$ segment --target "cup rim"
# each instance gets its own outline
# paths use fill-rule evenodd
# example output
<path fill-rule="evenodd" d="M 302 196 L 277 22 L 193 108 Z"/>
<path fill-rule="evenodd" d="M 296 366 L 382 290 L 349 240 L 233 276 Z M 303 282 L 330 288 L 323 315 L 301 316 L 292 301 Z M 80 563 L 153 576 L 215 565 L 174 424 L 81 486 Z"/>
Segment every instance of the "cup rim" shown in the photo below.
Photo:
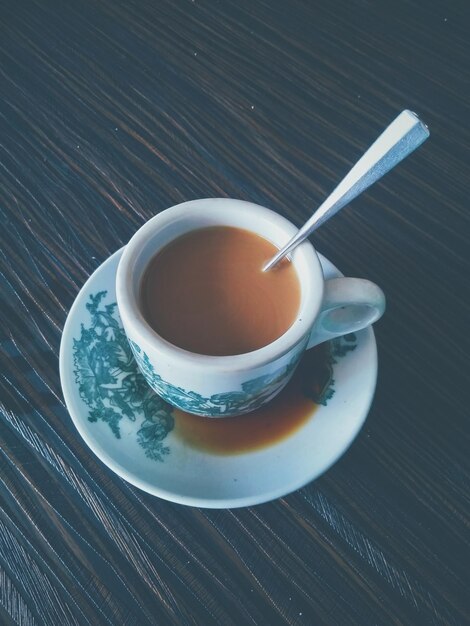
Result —
<path fill-rule="evenodd" d="M 205 198 L 185 202 L 175 205 L 157 214 L 136 231 L 125 248 L 119 263 L 116 276 L 116 296 L 119 310 L 125 331 L 128 326 L 132 328 L 133 339 L 137 337 L 141 348 L 150 345 L 152 352 L 156 352 L 170 365 L 187 367 L 196 366 L 219 372 L 234 372 L 263 366 L 289 352 L 304 339 L 308 339 L 316 318 L 320 310 L 323 297 L 324 281 L 320 262 L 312 244 L 308 241 L 303 242 L 293 252 L 291 256 L 294 265 L 307 267 L 307 273 L 296 271 L 301 284 L 302 299 L 296 319 L 286 332 L 269 344 L 251 352 L 234 355 L 216 356 L 194 353 L 174 345 L 156 333 L 146 321 L 139 309 L 137 299 L 127 286 L 131 278 L 135 264 L 143 247 L 158 230 L 168 226 L 177 220 L 182 220 L 188 211 L 220 211 L 220 226 L 224 225 L 224 211 L 239 209 L 250 213 L 252 219 L 256 211 L 256 218 L 282 229 L 286 243 L 298 230 L 289 220 L 272 210 L 250 202 L 228 198 Z M 250 231 L 249 225 L 243 227 Z"/>

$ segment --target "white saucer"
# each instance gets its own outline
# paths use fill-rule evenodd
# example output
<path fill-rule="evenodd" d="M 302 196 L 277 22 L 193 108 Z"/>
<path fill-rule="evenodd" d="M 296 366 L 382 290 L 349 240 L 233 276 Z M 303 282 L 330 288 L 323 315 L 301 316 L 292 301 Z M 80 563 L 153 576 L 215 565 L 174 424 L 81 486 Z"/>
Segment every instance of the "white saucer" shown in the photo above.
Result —
<path fill-rule="evenodd" d="M 229 508 L 253 505 L 281 497 L 305 485 L 327 470 L 346 450 L 357 435 L 365 420 L 373 398 L 377 374 L 377 352 L 373 330 L 369 328 L 356 334 L 353 344 L 337 339 L 335 358 L 331 360 L 332 376 L 325 403 L 317 407 L 299 429 L 283 440 L 261 449 L 229 455 L 222 455 L 201 450 L 184 442 L 173 429 L 172 409 L 144 384 L 135 363 L 127 350 L 115 301 L 115 274 L 123 248 L 108 258 L 90 277 L 79 293 L 69 313 L 63 332 L 60 350 L 60 374 L 64 398 L 73 421 L 82 438 L 103 463 L 124 479 L 147 492 L 167 500 L 187 505 L 211 508 Z M 319 255 L 326 278 L 342 275 L 327 259 Z M 101 291 L 106 293 L 96 298 Z"/>

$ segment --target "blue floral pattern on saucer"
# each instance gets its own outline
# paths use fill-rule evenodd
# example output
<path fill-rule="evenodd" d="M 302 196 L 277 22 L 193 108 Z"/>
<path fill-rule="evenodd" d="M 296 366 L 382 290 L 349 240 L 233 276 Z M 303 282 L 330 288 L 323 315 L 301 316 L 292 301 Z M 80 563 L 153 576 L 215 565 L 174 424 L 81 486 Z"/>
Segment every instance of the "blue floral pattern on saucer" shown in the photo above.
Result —
<path fill-rule="evenodd" d="M 162 443 L 174 425 L 172 407 L 151 390 L 136 364 L 126 336 L 117 313 L 117 306 L 115 302 L 103 305 L 102 301 L 108 292 L 101 291 L 90 296 L 90 301 L 86 304 L 91 320 L 88 328 L 82 324 L 80 338 L 74 338 L 73 345 L 74 372 L 79 389 L 80 396 L 89 408 L 88 417 L 89 422 L 103 421 L 107 423 L 116 438 L 121 438 L 120 423 L 123 417 L 133 421 L 139 420 L 140 427 L 137 433 L 137 438 L 147 457 L 161 462 L 170 450 Z"/>

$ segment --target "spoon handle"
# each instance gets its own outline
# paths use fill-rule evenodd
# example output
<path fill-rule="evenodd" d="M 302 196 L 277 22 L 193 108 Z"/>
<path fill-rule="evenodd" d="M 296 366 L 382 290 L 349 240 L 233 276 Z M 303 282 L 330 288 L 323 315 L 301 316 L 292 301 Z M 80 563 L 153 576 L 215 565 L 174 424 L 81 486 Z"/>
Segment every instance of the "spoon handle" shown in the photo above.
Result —
<path fill-rule="evenodd" d="M 297 233 L 264 267 L 263 271 L 269 270 L 321 225 L 334 215 L 342 208 L 384 175 L 425 141 L 429 135 L 429 130 L 416 114 L 404 109 L 369 148 L 312 216 Z"/>

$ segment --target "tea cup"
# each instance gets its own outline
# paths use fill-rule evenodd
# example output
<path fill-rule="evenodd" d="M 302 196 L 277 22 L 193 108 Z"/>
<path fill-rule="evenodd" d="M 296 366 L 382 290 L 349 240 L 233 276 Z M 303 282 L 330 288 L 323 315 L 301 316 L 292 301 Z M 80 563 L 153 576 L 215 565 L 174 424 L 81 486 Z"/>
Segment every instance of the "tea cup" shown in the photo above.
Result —
<path fill-rule="evenodd" d="M 151 259 L 173 240 L 197 229 L 218 226 L 230 226 L 248 230 L 266 239 L 280 248 L 297 232 L 297 228 L 286 218 L 267 208 L 245 201 L 222 198 L 212 198 L 185 202 L 163 211 L 152 218 L 137 231 L 127 245 L 119 263 L 116 279 L 117 304 L 125 332 L 138 365 L 150 387 L 166 401 L 181 410 L 198 415 L 214 417 L 236 416 L 258 409 L 276 396 L 289 381 L 305 350 L 336 337 L 363 329 L 378 320 L 385 310 L 385 298 L 381 288 L 368 280 L 357 278 L 324 279 L 320 262 L 312 244 L 306 240 L 290 255 L 301 286 L 300 306 L 295 320 L 285 333 L 267 345 L 248 353 L 228 356 L 214 356 L 192 353 L 171 343 L 159 335 L 149 326 L 142 312 L 140 302 L 140 287 L 143 275 Z"/>

